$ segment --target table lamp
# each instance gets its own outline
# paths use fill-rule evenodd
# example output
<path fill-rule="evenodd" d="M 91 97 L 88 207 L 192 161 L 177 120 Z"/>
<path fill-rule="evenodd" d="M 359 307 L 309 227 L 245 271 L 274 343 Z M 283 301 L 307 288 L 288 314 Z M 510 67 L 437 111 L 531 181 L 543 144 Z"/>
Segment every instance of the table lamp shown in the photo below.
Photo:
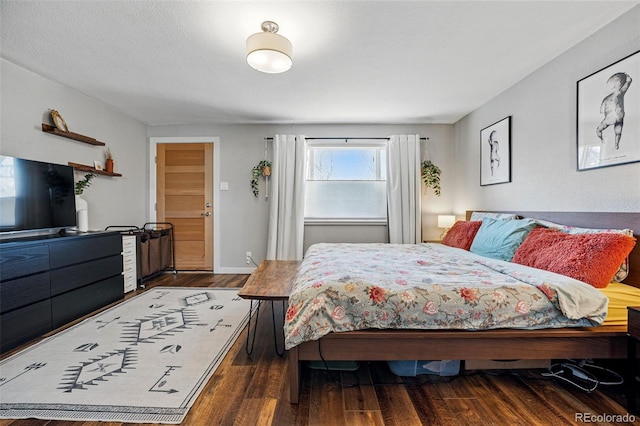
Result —
<path fill-rule="evenodd" d="M 442 240 L 450 228 L 452 227 L 456 220 L 456 216 L 454 215 L 438 215 L 438 217 L 437 224 L 438 228 L 444 228 L 444 230 L 440 236 L 441 241 Z"/>

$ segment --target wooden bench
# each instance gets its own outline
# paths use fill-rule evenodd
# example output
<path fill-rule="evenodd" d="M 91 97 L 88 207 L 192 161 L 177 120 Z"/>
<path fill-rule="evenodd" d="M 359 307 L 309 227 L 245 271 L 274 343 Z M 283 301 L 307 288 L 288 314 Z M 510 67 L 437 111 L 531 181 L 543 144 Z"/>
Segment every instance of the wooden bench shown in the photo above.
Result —
<path fill-rule="evenodd" d="M 253 300 L 288 300 L 292 285 L 293 280 L 301 262 L 297 261 L 263 260 L 249 278 L 238 294 L 241 298 Z"/>
<path fill-rule="evenodd" d="M 284 304 L 288 300 L 294 278 L 301 262 L 297 261 L 263 260 L 249 278 L 238 294 L 241 298 L 251 300 L 250 311 L 253 311 L 253 301 L 258 300 L 258 307 L 256 313 L 253 336 L 251 338 L 251 348 L 249 344 L 251 332 L 251 317 L 249 321 L 246 346 L 247 355 L 251 355 L 254 344 L 260 305 L 261 301 L 270 301 L 272 305 L 272 320 L 276 353 L 281 357 L 284 353 L 284 349 L 280 351 L 278 348 L 276 329 L 275 314 L 273 305 L 274 301 L 281 301 L 283 305 L 283 316 L 284 314 Z"/>

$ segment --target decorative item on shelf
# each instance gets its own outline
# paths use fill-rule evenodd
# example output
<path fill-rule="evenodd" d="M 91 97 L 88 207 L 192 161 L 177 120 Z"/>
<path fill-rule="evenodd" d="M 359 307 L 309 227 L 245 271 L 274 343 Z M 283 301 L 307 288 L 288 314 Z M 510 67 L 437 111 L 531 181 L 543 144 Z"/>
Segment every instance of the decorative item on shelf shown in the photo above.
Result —
<path fill-rule="evenodd" d="M 105 152 L 105 171 L 110 172 L 108 173 L 113 173 L 114 167 L 114 163 L 112 154 L 110 149 L 106 147 Z"/>
<path fill-rule="evenodd" d="M 88 205 L 87 201 L 80 196 L 84 191 L 87 188 L 91 185 L 91 181 L 97 174 L 90 172 L 85 174 L 84 178 L 75 183 L 75 193 L 77 224 L 77 230 L 81 232 L 87 232 L 89 227 L 88 226 Z"/>
<path fill-rule="evenodd" d="M 438 228 L 442 228 L 444 229 L 441 235 L 440 236 L 440 240 L 442 240 L 447 233 L 449 229 L 453 226 L 456 220 L 456 216 L 454 215 L 438 215 L 437 218 L 437 224 Z"/>
<path fill-rule="evenodd" d="M 101 171 L 103 170 L 103 166 L 101 162 L 96 160 L 94 162 L 94 168 L 99 171 Z"/>
<path fill-rule="evenodd" d="M 58 111 L 52 109 L 51 112 L 51 118 L 53 122 L 53 123 L 57 129 L 63 132 L 68 132 L 68 129 L 65 121 L 62 117 Z"/>
<path fill-rule="evenodd" d="M 434 164 L 430 160 L 422 161 L 421 170 L 421 176 L 426 188 L 433 188 L 436 196 L 440 196 L 441 194 L 440 180 L 441 170 Z"/>
<path fill-rule="evenodd" d="M 265 197 L 268 197 L 268 178 L 271 174 L 271 162 L 267 160 L 261 160 L 257 165 L 253 167 L 252 171 L 251 188 L 255 197 L 258 197 L 259 193 L 259 178 L 261 174 L 266 180 Z"/>

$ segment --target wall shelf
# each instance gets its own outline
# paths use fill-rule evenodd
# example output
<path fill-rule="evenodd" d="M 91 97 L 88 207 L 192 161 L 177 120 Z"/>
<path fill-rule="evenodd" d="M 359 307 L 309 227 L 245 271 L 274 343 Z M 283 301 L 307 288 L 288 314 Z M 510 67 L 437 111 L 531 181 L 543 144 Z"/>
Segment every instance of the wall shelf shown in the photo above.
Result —
<path fill-rule="evenodd" d="M 75 170 L 87 172 L 91 172 L 96 174 L 101 175 L 116 177 L 121 177 L 122 175 L 118 173 L 108 172 L 104 170 L 99 170 L 95 168 L 88 165 L 78 164 L 79 163 L 68 162 L 68 165 L 73 167 Z"/>
<path fill-rule="evenodd" d="M 48 133 L 74 140 L 85 143 L 98 146 L 105 146 L 106 144 L 93 138 L 72 132 L 64 132 L 53 126 L 43 123 L 42 124 L 42 131 Z"/>

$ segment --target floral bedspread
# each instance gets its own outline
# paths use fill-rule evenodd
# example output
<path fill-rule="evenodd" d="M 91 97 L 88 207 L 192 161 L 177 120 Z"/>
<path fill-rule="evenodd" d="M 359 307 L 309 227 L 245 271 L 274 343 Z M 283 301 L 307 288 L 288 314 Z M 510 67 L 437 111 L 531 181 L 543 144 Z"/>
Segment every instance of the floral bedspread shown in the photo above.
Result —
<path fill-rule="evenodd" d="M 371 328 L 386 329 L 452 329 L 479 330 L 501 328 L 530 329 L 595 326 L 601 324 L 606 317 L 608 300 L 604 294 L 592 286 L 568 277 L 508 262 L 490 259 L 462 250 L 438 244 L 330 244 L 322 243 L 310 247 L 296 277 L 285 320 L 285 347 L 289 349 L 305 341 L 316 340 L 330 332 L 351 331 Z"/>

